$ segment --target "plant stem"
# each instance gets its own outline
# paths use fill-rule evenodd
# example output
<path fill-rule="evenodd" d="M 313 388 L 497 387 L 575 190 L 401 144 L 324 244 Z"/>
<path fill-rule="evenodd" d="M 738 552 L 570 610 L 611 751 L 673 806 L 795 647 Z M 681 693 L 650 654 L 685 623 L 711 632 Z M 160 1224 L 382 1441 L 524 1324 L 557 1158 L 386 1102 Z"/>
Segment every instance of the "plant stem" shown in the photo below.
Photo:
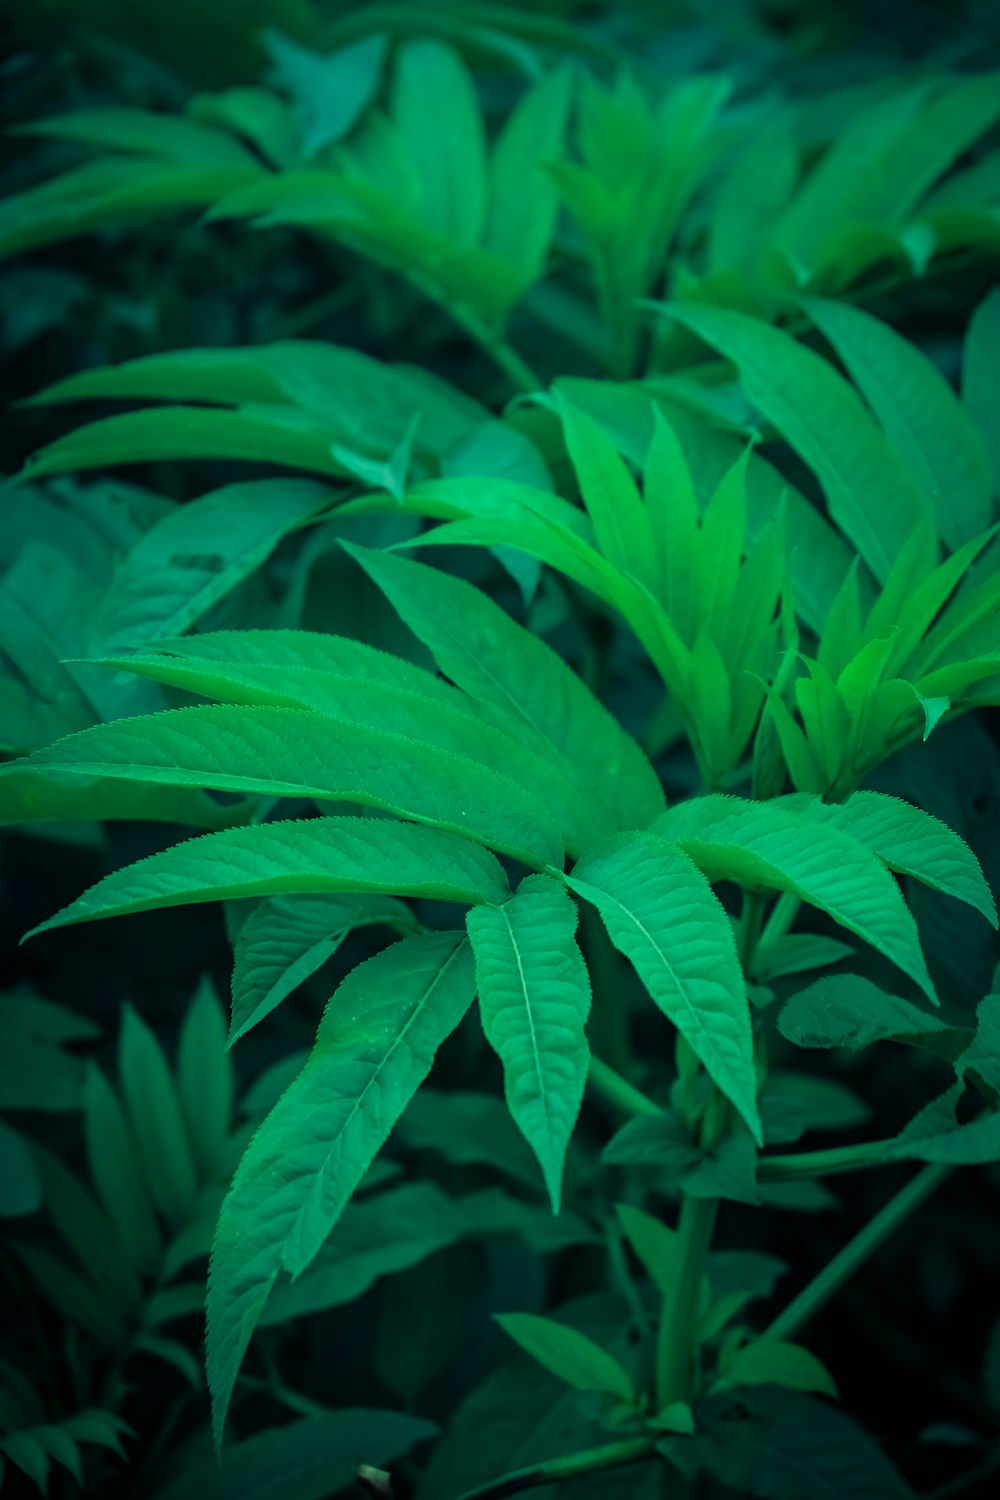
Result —
<path fill-rule="evenodd" d="M 517 390 L 526 394 L 532 394 L 542 389 L 544 384 L 514 348 L 471 310 L 459 304 L 441 302 L 447 311 L 483 349 L 506 375 Z"/>
<path fill-rule="evenodd" d="M 766 948 L 787 934 L 795 918 L 802 903 L 799 897 L 786 892 L 780 896 L 771 913 L 760 940 L 760 948 Z"/>
<path fill-rule="evenodd" d="M 846 1245 L 761 1334 L 761 1338 L 787 1339 L 798 1331 L 905 1220 L 946 1178 L 952 1170 L 950 1164 L 934 1163 L 925 1167 Z"/>
<path fill-rule="evenodd" d="M 629 1115 L 663 1114 L 662 1109 L 632 1084 L 599 1058 L 591 1055 L 587 1081 L 594 1091 L 617 1109 Z"/>
<path fill-rule="evenodd" d="M 658 1437 L 651 1436 L 625 1440 L 590 1449 L 511 1472 L 499 1479 L 465 1492 L 459 1500 L 498 1500 L 502 1497 L 522 1490 L 640 1461 L 654 1454 Z"/>
<path fill-rule="evenodd" d="M 697 1321 L 701 1284 L 720 1200 L 685 1195 L 682 1202 L 674 1264 L 675 1274 L 671 1287 L 664 1297 L 658 1334 L 656 1357 L 656 1392 L 660 1409 L 674 1401 L 691 1402 L 695 1394 Z"/>
<path fill-rule="evenodd" d="M 900 1158 L 888 1154 L 890 1148 L 896 1144 L 892 1139 L 885 1139 L 837 1148 L 762 1157 L 758 1160 L 757 1175 L 759 1181 L 793 1181 L 826 1176 L 883 1165 L 891 1165 Z"/>

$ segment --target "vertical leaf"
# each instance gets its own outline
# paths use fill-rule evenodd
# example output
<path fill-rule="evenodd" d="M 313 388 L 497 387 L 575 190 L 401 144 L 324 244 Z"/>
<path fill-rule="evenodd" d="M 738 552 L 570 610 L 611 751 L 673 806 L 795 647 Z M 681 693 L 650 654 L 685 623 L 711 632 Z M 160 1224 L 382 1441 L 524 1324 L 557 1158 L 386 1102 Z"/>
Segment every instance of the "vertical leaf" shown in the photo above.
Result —
<path fill-rule="evenodd" d="M 495 145 L 490 165 L 490 198 L 486 242 L 493 251 L 519 268 L 527 279 L 536 277 L 543 267 L 556 222 L 559 199 L 550 175 L 540 164 L 560 151 L 569 104 L 571 75 L 567 67 L 561 67 L 527 93 L 509 117 Z"/>
<path fill-rule="evenodd" d="M 187 1011 L 181 1031 L 178 1061 L 178 1091 L 200 1177 L 209 1180 L 216 1174 L 223 1158 L 232 1123 L 234 1084 L 232 1064 L 226 1053 L 226 1019 L 212 984 L 207 978 L 200 985 Z"/>
<path fill-rule="evenodd" d="M 504 906 L 483 906 L 469 912 L 467 922 L 474 953 L 482 1021 L 487 1038 L 503 1061 L 507 1102 L 512 1116 L 538 1157 L 555 1213 L 559 1209 L 564 1157 L 581 1106 L 590 1053 L 583 1030 L 591 999 L 588 974 L 574 936 L 578 917 L 573 903 L 555 879 L 545 876 L 528 877 Z"/>
<path fill-rule="evenodd" d="M 483 229 L 486 199 L 485 147 L 481 112 L 469 74 L 457 52 L 438 41 L 419 39 L 404 44 L 397 52 L 392 96 L 393 112 L 422 183 L 424 223 L 435 233 L 465 246 L 477 242 Z"/>
<path fill-rule="evenodd" d="M 174 1227 L 188 1220 L 194 1204 L 197 1182 L 194 1158 L 175 1082 L 158 1040 L 130 1006 L 124 1006 L 119 1045 L 119 1070 L 127 1108 L 147 1183 L 156 1206 Z"/>

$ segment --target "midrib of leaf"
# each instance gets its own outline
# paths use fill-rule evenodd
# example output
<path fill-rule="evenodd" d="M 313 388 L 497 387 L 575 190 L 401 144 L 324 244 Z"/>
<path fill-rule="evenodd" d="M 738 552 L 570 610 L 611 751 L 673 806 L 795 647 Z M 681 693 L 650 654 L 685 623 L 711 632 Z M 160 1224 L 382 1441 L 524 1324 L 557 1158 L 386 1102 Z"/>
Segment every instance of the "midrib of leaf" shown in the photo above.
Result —
<path fill-rule="evenodd" d="M 539 1083 L 540 1096 L 545 1119 L 546 1133 L 550 1131 L 550 1113 L 545 1079 L 540 1057 L 531 1001 L 524 974 L 524 969 L 519 948 L 509 916 L 505 906 L 500 908 L 508 931 L 517 966 L 519 980 L 524 1001 L 535 1065 L 535 1070 Z"/>
<path fill-rule="evenodd" d="M 688 997 L 685 986 L 681 983 L 672 964 L 652 935 L 636 915 L 615 897 L 604 891 L 603 887 L 595 887 L 624 914 L 647 940 L 661 959 L 673 982 L 675 989 L 683 1002 L 685 1008 L 694 1020 L 695 1028 L 708 1044 L 706 1050 L 719 1059 L 710 1033 L 706 1028 L 697 1008 Z"/>
<path fill-rule="evenodd" d="M 413 1009 L 410 1016 L 378 1064 L 370 1079 L 356 1099 L 350 1113 L 343 1122 L 337 1134 L 336 1141 L 340 1139 L 361 1108 L 370 1090 L 375 1086 L 382 1071 L 404 1041 L 408 1032 L 423 1012 L 437 986 L 441 983 L 450 966 L 462 950 L 465 941 L 458 943 L 451 954 L 438 970 Z M 323 1045 L 323 1054 L 335 1050 L 335 1044 Z M 332 1152 L 331 1146 L 323 1165 L 324 1173 Z M 300 1208 L 293 1222 L 297 1224 L 301 1217 L 302 1210 Z M 311 1113 L 321 1110 L 326 1106 L 317 1104 Z"/>

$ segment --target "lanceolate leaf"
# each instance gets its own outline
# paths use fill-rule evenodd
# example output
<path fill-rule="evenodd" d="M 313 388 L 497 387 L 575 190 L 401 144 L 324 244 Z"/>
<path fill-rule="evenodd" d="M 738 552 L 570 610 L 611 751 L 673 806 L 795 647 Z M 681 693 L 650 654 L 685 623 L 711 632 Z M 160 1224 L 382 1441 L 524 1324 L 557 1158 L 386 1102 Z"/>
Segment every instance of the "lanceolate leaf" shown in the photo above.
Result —
<path fill-rule="evenodd" d="M 581 859 L 567 880 L 573 890 L 598 908 L 613 942 L 633 964 L 654 1001 L 684 1035 L 719 1088 L 730 1098 L 760 1143 L 751 1019 L 729 918 L 702 874 L 682 851 L 651 832 L 618 835 Z"/>
<path fill-rule="evenodd" d="M 467 840 L 438 830 L 380 819 L 335 817 L 271 823 L 192 839 L 111 874 L 35 931 L 92 919 L 197 902 L 276 894 L 362 891 L 416 895 L 471 904 L 480 901 L 503 901 L 509 889 L 502 869 L 492 855 Z"/>
<path fill-rule="evenodd" d="M 554 1209 L 558 1213 L 565 1153 L 581 1106 L 590 1053 L 583 1030 L 591 1000 L 589 977 L 575 938 L 577 911 L 565 891 L 553 877 L 533 876 L 523 881 L 512 898 L 501 906 L 480 906 L 469 912 L 467 920 L 475 958 L 476 978 L 484 1031 L 503 1062 L 507 1102 L 511 1114 L 538 1157 Z"/>
<path fill-rule="evenodd" d="M 925 1012 L 908 1000 L 886 993 L 861 975 L 841 974 L 819 979 L 787 1000 L 778 1019 L 779 1030 L 790 1042 L 805 1048 L 841 1047 L 855 1051 L 882 1039 L 911 1044 L 953 1061 L 968 1047 L 974 1033 L 968 1028 L 948 1026 L 932 1013 Z"/>
<path fill-rule="evenodd" d="M 208 1292 L 207 1362 L 216 1444 L 220 1445 L 229 1401 L 241 1360 L 268 1294 L 281 1267 L 296 1277 L 309 1265 L 401 1113 L 429 1071 L 437 1049 L 458 1024 L 473 999 L 475 981 L 471 950 L 459 934 L 444 932 L 402 940 L 352 971 L 329 1001 L 308 1064 L 263 1122 L 244 1156 L 222 1208 L 213 1249 Z"/>
<path fill-rule="evenodd" d="M 387 553 L 348 548 L 432 652 L 442 673 L 475 698 L 482 711 L 498 725 L 560 761 L 566 773 L 600 810 L 606 829 L 646 825 L 663 807 L 663 794 L 656 776 L 641 750 L 586 688 L 582 681 L 546 643 L 519 625 L 481 591 L 438 570 Z"/>
<path fill-rule="evenodd" d="M 634 1400 L 635 1393 L 631 1378 L 618 1360 L 584 1334 L 573 1328 L 550 1319 L 528 1314 L 497 1315 L 496 1320 L 504 1331 L 530 1355 L 559 1378 L 578 1390 L 607 1392 L 625 1401 Z"/>
<path fill-rule="evenodd" d="M 380 807 L 429 825 L 459 831 L 532 863 L 562 864 L 562 844 L 547 811 L 513 780 L 452 752 L 442 751 L 404 735 L 291 708 L 212 706 L 174 710 L 98 726 L 68 737 L 30 757 L 26 765 L 86 777 L 113 776 L 152 783 L 352 802 Z"/>
<path fill-rule="evenodd" d="M 188 1221 L 194 1205 L 198 1184 L 195 1159 L 175 1080 L 155 1034 L 129 1005 L 124 1007 L 119 1046 L 119 1069 L 124 1097 L 135 1141 L 153 1201 L 174 1228 Z"/>
<path fill-rule="evenodd" d="M 543 166 L 545 159 L 558 153 L 569 105 L 571 76 L 568 68 L 562 66 L 525 95 L 508 120 L 495 145 L 490 166 L 490 199 L 486 238 L 489 248 L 521 269 L 526 278 L 537 276 L 543 266 L 556 223 L 558 204 L 555 188 Z"/>
<path fill-rule="evenodd" d="M 842 804 L 825 804 L 818 798 L 799 795 L 781 798 L 775 805 L 796 811 L 848 833 L 874 851 L 895 872 L 905 874 L 976 908 L 996 928 L 997 920 L 995 904 L 977 858 L 962 838 L 938 819 L 901 799 L 874 792 L 857 792 Z"/>
<path fill-rule="evenodd" d="M 718 795 L 689 799 L 655 820 L 654 831 L 677 844 L 711 880 L 733 879 L 748 887 L 786 891 L 827 912 L 838 923 L 874 945 L 908 974 L 935 1004 L 937 998 L 921 952 L 916 926 L 891 875 L 876 855 L 852 835 L 826 823 L 818 823 L 772 805 Z"/>
<path fill-rule="evenodd" d="M 399 126 L 420 181 L 422 197 L 422 219 L 430 230 L 458 244 L 471 245 L 478 241 L 484 224 L 486 183 L 482 118 L 471 80 L 458 53 L 438 41 L 420 39 L 406 43 L 397 54 L 392 101 L 394 119 Z"/>
<path fill-rule="evenodd" d="M 849 304 L 819 299 L 805 299 L 808 314 L 832 344 L 880 422 L 895 451 L 931 504 L 939 534 L 953 551 L 983 531 L 992 519 L 993 480 L 988 452 L 976 424 L 937 368 L 910 343 L 886 324 Z"/>
<path fill-rule="evenodd" d="M 689 304 L 671 304 L 663 310 L 735 363 L 748 397 L 815 472 L 823 485 L 832 518 L 856 547 L 877 578 L 883 580 L 914 529 L 925 519 L 930 507 L 847 382 L 824 359 L 796 343 L 790 336 L 764 323 L 727 310 Z"/>
<path fill-rule="evenodd" d="M 235 1042 L 332 956 L 347 933 L 354 928 L 379 922 L 412 933 L 418 924 L 404 903 L 391 896 L 358 893 L 346 894 L 282 897 L 263 901 L 242 927 L 235 947 L 232 986 L 232 1023 L 227 1046 Z"/>

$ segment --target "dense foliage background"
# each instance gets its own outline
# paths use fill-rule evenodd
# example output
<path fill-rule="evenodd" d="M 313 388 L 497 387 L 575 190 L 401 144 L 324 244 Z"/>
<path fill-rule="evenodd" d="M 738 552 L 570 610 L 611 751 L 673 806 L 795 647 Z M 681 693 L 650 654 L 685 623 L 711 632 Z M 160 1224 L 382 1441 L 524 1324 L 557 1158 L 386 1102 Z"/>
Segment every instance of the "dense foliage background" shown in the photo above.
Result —
<path fill-rule="evenodd" d="M 80 728 L 195 699 L 178 688 L 63 662 L 194 631 L 293 627 L 345 635 L 428 666 L 432 658 L 340 542 L 379 549 L 461 512 L 385 504 L 410 481 L 496 475 L 576 498 L 557 405 L 522 399 L 553 387 L 591 415 L 636 468 L 650 439 L 652 400 L 676 423 L 693 468 L 701 434 L 756 435 L 757 528 L 777 485 L 821 511 L 826 477 L 759 407 L 745 365 L 696 310 L 725 308 L 783 330 L 854 378 L 885 426 L 886 413 L 852 366 L 847 331 L 804 312 L 800 292 L 866 310 L 896 331 L 966 400 L 986 468 L 928 442 L 913 464 L 942 462 L 939 531 L 953 553 L 993 520 L 1000 453 L 1000 23 L 995 3 L 823 4 L 818 1 L 347 5 L 314 0 L 7 0 L 3 97 L 8 129 L 0 188 L 1 471 L 9 478 L 0 512 L 0 755 L 13 760 Z M 233 968 L 251 902 L 183 906 L 17 940 L 105 874 L 201 829 L 270 816 L 274 801 L 178 790 L 102 817 L 65 780 L 62 810 L 34 823 L 31 786 L 0 805 L 4 980 L 0 1027 L 4 1242 L 0 1257 L 0 1441 L 4 1494 L 149 1496 L 337 1493 L 360 1460 L 391 1469 L 397 1494 L 444 1500 L 519 1466 L 604 1441 L 590 1406 L 513 1348 L 492 1314 L 581 1306 L 579 1325 L 607 1343 L 621 1319 L 614 1297 L 644 1298 L 610 1211 L 632 1179 L 599 1159 L 618 1116 L 588 1095 L 567 1161 L 567 1206 L 553 1219 L 539 1168 L 505 1110 L 498 1057 L 467 1025 L 456 1030 L 330 1243 L 323 1281 L 283 1285 L 243 1364 L 226 1469 L 214 1469 L 202 1358 L 206 1258 L 221 1197 L 249 1135 L 301 1065 L 325 1003 L 342 976 L 414 924 L 443 922 L 437 902 L 377 900 L 336 925 L 326 907 L 287 938 L 299 967 L 280 982 L 286 1000 L 223 1054 Z M 808 1345 L 835 1375 L 842 1401 L 898 1469 L 832 1495 L 993 1495 L 1000 1428 L 1000 1172 L 991 1164 L 958 1171 L 809 1324 Z M 705 782 L 748 795 L 747 742 L 699 759 L 634 634 L 607 602 L 489 532 L 424 558 L 474 583 L 558 650 L 647 750 L 672 804 Z M 726 1201 L 716 1241 L 718 1282 L 753 1274 L 762 1327 L 913 1173 L 902 1164 L 823 1182 L 771 1185 L 762 1204 Z M 940 817 L 975 850 L 994 894 L 1000 889 L 1000 776 L 992 681 L 864 780 Z M 789 1066 L 831 1079 L 828 1120 L 855 1140 L 893 1136 L 946 1079 L 940 1056 L 892 1046 L 802 1056 Z M 971 1026 L 979 999 L 996 989 L 997 935 L 976 912 L 911 883 L 907 892 L 947 1022 Z M 637 1084 L 665 1099 L 674 1070 L 669 1030 L 625 965 L 611 974 L 632 1029 Z M 826 619 L 852 555 L 837 532 L 799 533 L 806 634 Z M 235 355 L 77 385 L 42 403 L 18 405 L 57 381 L 191 348 Z M 655 1495 L 663 1476 L 616 1470 L 565 1486 L 582 1500 Z M 823 1496 L 818 1466 L 744 1493 Z M 255 497 L 200 498 L 265 478 L 276 486 L 259 509 Z M 869 949 L 861 972 L 898 989 L 889 961 Z M 687 324 L 642 308 L 645 299 L 694 307 Z M 365 355 L 312 362 L 299 340 Z M 584 932 L 592 968 L 616 957 Z M 740 1492 L 703 1475 L 691 1495 Z M 771 981 L 780 1000 L 802 984 L 789 975 Z M 380 504 L 330 511 L 375 489 Z M 592 1045 L 614 1062 L 615 1028 Z M 302 796 L 283 815 L 315 811 Z"/>

